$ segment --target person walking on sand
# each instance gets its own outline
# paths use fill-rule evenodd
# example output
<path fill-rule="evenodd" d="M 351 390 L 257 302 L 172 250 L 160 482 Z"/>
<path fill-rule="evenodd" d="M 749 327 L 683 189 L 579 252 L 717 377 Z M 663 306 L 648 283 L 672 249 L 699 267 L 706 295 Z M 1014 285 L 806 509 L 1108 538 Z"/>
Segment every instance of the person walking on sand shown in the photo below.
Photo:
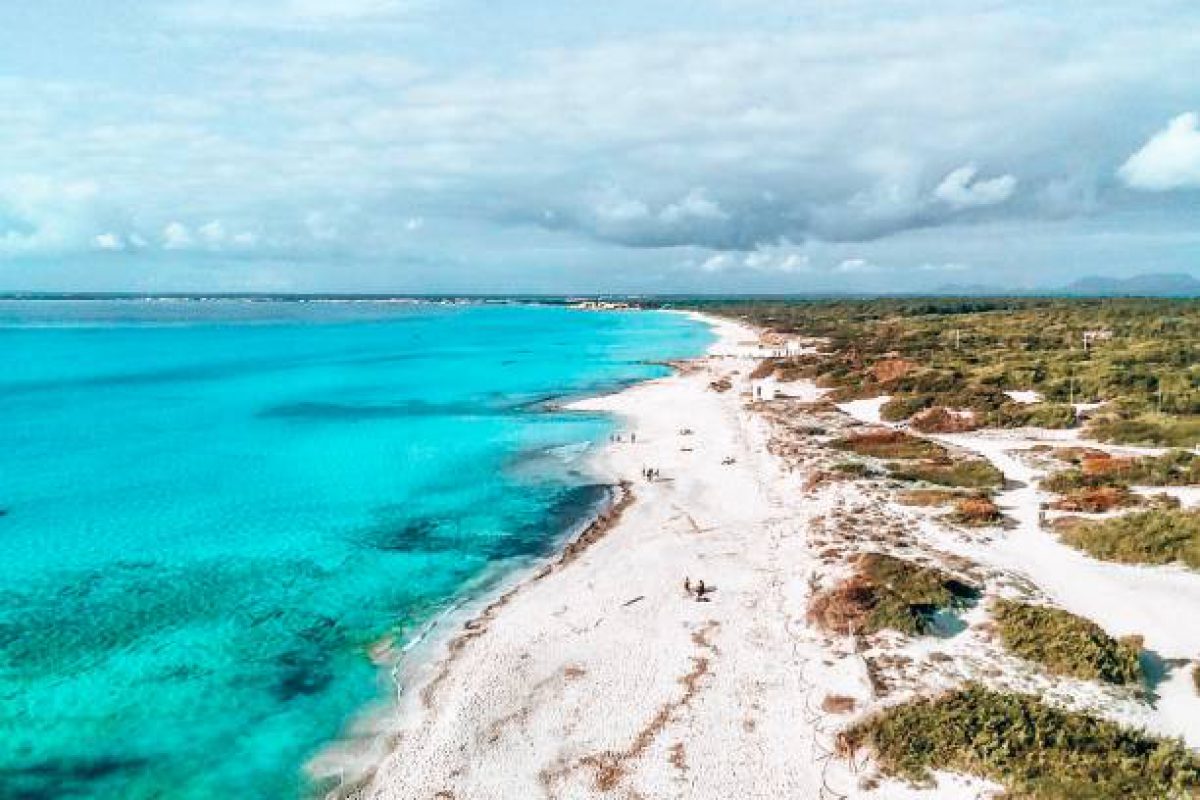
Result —
<path fill-rule="evenodd" d="M 683 586 L 686 594 L 691 595 L 692 593 L 692 589 L 690 581 L 690 577 L 685 576 L 685 578 Z"/>

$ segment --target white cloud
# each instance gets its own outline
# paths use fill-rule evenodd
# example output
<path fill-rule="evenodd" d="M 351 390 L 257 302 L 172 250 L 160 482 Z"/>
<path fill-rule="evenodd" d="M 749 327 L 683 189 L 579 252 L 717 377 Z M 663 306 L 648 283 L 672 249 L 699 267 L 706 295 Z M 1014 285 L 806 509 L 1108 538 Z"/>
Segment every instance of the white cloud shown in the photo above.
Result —
<path fill-rule="evenodd" d="M 784 242 L 776 245 L 762 245 L 747 253 L 728 252 L 714 254 L 700 263 L 700 269 L 705 272 L 720 272 L 736 270 L 782 274 L 792 274 L 809 271 L 811 264 L 811 259 L 801 248 L 788 242 Z"/>
<path fill-rule="evenodd" d="M 106 251 L 121 251 L 125 249 L 125 241 L 117 234 L 109 232 L 100 234 L 93 238 L 93 245 L 96 249 Z"/>
<path fill-rule="evenodd" d="M 205 244 L 211 248 L 219 248 L 226 242 L 227 236 L 223 223 L 218 220 L 213 220 L 201 226 L 198 230 L 198 234 L 200 238 Z"/>
<path fill-rule="evenodd" d="M 1011 175 L 1004 175 L 989 179 L 976 180 L 978 170 L 976 166 L 969 164 L 954 170 L 946 176 L 934 191 L 934 196 L 955 210 L 997 205 L 1006 201 L 1013 195 L 1017 185 L 1017 179 Z"/>
<path fill-rule="evenodd" d="M 668 224 L 675 224 L 692 220 L 725 220 L 729 217 L 716 202 L 710 199 L 704 189 L 694 189 L 678 202 L 669 204 L 663 208 L 659 215 L 660 220 Z"/>
<path fill-rule="evenodd" d="M 193 246 L 195 241 L 189 228 L 176 220 L 166 225 L 162 233 L 163 248 L 167 250 L 180 250 L 187 249 Z"/>
<path fill-rule="evenodd" d="M 0 182 L 0 256 L 20 256 L 83 250 L 95 246 L 95 231 L 103 224 L 99 218 L 103 216 L 99 186 L 91 180 L 58 180 L 41 175 L 21 175 Z"/>
<path fill-rule="evenodd" d="M 1187 188 L 1200 188 L 1200 114 L 1189 112 L 1177 116 L 1162 130 L 1155 134 L 1121 166 L 1118 172 L 1120 178 L 1131 188 L 1148 191 L 1164 191 Z"/>

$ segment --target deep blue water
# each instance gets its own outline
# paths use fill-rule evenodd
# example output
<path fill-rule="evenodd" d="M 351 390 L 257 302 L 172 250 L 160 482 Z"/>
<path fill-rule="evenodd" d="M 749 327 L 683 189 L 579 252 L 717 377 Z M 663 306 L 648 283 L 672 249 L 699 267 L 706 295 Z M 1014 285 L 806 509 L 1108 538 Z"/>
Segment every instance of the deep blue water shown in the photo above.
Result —
<path fill-rule="evenodd" d="M 604 494 L 580 468 L 587 445 L 604 440 L 614 423 L 600 416 L 552 411 L 546 401 L 608 389 L 665 372 L 644 362 L 697 354 L 710 340 L 706 329 L 679 316 L 653 313 L 587 313 L 548 307 L 246 302 L 0 301 L 0 553 L 0 798 L 288 798 L 305 793 L 302 765 L 388 687 L 367 651 L 387 635 L 402 641 L 446 605 L 497 574 L 542 555 Z"/>

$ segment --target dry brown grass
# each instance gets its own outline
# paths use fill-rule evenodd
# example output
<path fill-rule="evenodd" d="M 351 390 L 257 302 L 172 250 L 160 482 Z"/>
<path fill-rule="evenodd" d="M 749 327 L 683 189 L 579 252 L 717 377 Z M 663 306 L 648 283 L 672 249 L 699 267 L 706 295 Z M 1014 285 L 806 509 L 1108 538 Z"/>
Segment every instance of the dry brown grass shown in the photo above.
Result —
<path fill-rule="evenodd" d="M 1128 457 L 1118 457 L 1105 453 L 1083 455 L 1079 465 L 1084 476 L 1119 476 L 1122 472 L 1131 470 L 1136 463 L 1136 459 Z"/>
<path fill-rule="evenodd" d="M 878 383 L 885 384 L 899 379 L 909 374 L 916 366 L 913 362 L 899 358 L 890 358 L 878 362 L 871 367 L 870 372 Z"/>
<path fill-rule="evenodd" d="M 910 419 L 910 424 L 914 429 L 924 433 L 950 433 L 974 430 L 978 425 L 974 413 L 959 413 L 953 412 L 943 407 L 938 406 L 917 413 Z"/>
<path fill-rule="evenodd" d="M 981 496 L 961 498 L 955 504 L 955 509 L 950 518 L 958 524 L 973 526 L 982 526 L 995 524 L 1002 519 L 1002 515 L 997 505 L 989 498 Z"/>
<path fill-rule="evenodd" d="M 1052 509 L 1075 512 L 1102 513 L 1117 508 L 1122 508 L 1137 505 L 1142 502 L 1141 497 L 1124 487 L 1109 486 L 1085 487 L 1071 491 L 1052 504 Z"/>
<path fill-rule="evenodd" d="M 831 441 L 828 445 L 835 449 L 852 452 L 861 455 L 889 459 L 917 459 L 944 458 L 947 454 L 947 450 L 937 443 L 896 430 L 888 428 L 873 428 Z"/>
<path fill-rule="evenodd" d="M 897 501 L 904 505 L 915 507 L 932 507 L 948 505 L 962 498 L 962 494 L 953 490 L 939 489 L 913 489 L 900 492 L 897 496 Z"/>
<path fill-rule="evenodd" d="M 772 359 L 765 359 L 756 365 L 749 375 L 749 379 L 764 379 L 769 377 L 775 373 L 778 366 L 777 362 Z"/>
<path fill-rule="evenodd" d="M 843 714 L 853 712 L 857 706 L 855 698 L 838 695 L 827 695 L 822 702 L 822 710 L 828 713 Z"/>

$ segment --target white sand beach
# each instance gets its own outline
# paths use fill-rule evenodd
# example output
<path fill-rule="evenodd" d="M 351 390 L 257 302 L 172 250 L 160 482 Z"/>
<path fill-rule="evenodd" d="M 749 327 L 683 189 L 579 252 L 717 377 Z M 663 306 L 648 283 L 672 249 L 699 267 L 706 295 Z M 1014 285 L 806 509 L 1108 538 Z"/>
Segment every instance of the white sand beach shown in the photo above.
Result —
<path fill-rule="evenodd" d="M 1200 610 L 1200 584 L 1191 572 L 1099 564 L 1039 529 L 1035 473 L 1014 454 L 1034 440 L 966 435 L 941 439 L 987 456 L 1018 484 L 998 498 L 1018 528 L 996 537 L 958 530 L 927 510 L 900 506 L 874 482 L 837 478 L 822 439 L 844 427 L 879 420 L 880 399 L 830 406 L 811 388 L 797 387 L 792 399 L 753 403 L 749 375 L 764 354 L 757 331 L 726 320 L 706 318 L 720 338 L 705 358 L 683 364 L 675 375 L 577 404 L 580 409 L 611 411 L 622 421 L 622 440 L 598 453 L 595 469 L 627 493 L 612 516 L 559 559 L 505 594 L 429 657 L 387 722 L 386 750 L 363 776 L 335 794 L 357 800 L 526 798 L 982 798 L 996 796 L 997 785 L 960 776 L 938 775 L 937 786 L 919 789 L 876 775 L 870 762 L 836 755 L 836 734 L 848 721 L 888 704 L 973 680 L 1039 693 L 1055 702 L 1200 743 L 1196 698 L 1181 667 L 1168 676 L 1155 707 L 1129 691 L 1050 676 L 1004 651 L 992 638 L 982 606 L 964 614 L 965 629 L 954 637 L 918 639 L 882 634 L 867 642 L 824 634 L 805 622 L 809 595 L 847 573 L 849 556 L 872 549 L 952 565 L 1004 594 L 1017 585 L 1097 621 L 1113 634 L 1140 633 L 1164 658 L 1194 657 L 1197 639 L 1177 635 L 1167 607 Z M 710 588 L 702 601 L 685 592 L 684 580 Z"/>
<path fill-rule="evenodd" d="M 671 377 L 579 404 L 580 408 L 610 411 L 624 420 L 625 441 L 605 450 L 597 467 L 611 482 L 628 482 L 633 499 L 605 535 L 570 561 L 527 583 L 453 645 L 423 686 L 413 687 L 403 702 L 391 752 L 354 796 L 360 798 L 706 797 L 819 797 L 826 783 L 845 783 L 844 768 L 827 757 L 833 744 L 817 685 L 828 681 L 845 694 L 870 692 L 863 670 L 838 671 L 824 663 L 820 639 L 808 634 L 803 623 L 808 580 L 815 564 L 807 544 L 808 521 L 828 509 L 800 493 L 801 475 L 786 473 L 768 452 L 765 421 L 746 410 L 747 375 L 754 365 L 757 332 L 719 319 L 713 323 L 719 338 L 709 357 Z M 684 578 L 712 588 L 702 603 L 684 593 Z M 715 392 L 709 383 L 730 378 L 734 389 Z M 643 468 L 660 470 L 659 480 L 645 480 Z"/>

